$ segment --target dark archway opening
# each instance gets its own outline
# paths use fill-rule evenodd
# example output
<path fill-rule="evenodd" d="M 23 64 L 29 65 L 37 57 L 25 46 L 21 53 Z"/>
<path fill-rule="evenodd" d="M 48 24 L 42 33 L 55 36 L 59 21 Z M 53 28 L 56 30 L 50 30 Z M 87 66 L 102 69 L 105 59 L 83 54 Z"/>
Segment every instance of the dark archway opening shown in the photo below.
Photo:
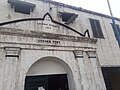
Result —
<path fill-rule="evenodd" d="M 57 74 L 55 75 L 47 75 L 33 76 L 26 76 L 25 83 L 25 90 L 69 90 L 68 85 L 67 74 Z"/>

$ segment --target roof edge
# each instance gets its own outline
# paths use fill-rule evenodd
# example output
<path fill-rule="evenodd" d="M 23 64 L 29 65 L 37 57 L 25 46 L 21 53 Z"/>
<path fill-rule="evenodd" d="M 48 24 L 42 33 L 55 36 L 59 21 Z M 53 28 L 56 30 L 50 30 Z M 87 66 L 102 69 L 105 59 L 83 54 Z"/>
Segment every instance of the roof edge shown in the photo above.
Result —
<path fill-rule="evenodd" d="M 104 14 L 93 11 L 85 9 L 81 7 L 77 7 L 70 5 L 59 2 L 58 2 L 51 0 L 40 0 L 38 1 L 42 1 L 48 3 L 49 3 L 60 6 L 69 8 L 79 11 L 91 14 L 96 15 L 103 17 L 105 17 L 111 19 L 112 19 L 111 16 Z M 116 21 L 117 20 L 120 21 L 120 19 L 116 17 L 114 17 Z"/>

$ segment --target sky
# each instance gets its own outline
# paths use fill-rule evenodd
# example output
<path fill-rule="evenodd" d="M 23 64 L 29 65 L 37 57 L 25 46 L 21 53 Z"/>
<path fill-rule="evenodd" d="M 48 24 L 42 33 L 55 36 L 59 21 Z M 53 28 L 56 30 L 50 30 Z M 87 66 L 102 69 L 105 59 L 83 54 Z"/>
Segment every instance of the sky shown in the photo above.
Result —
<path fill-rule="evenodd" d="M 67 4 L 78 7 L 81 7 L 85 9 L 97 12 L 108 15 L 110 15 L 108 6 L 107 1 L 108 0 L 52 0 L 55 1 Z M 111 6 L 112 12 L 114 17 L 120 18 L 120 0 L 109 0 Z"/>

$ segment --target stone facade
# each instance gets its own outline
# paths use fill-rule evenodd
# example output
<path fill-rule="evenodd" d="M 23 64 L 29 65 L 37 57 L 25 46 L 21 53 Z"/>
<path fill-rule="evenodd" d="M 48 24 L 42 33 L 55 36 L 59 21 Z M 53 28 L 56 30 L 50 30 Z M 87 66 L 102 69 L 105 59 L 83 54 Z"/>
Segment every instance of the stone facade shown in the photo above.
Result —
<path fill-rule="evenodd" d="M 63 4 L 51 1 L 41 0 L 20 0 L 23 1 L 28 2 L 36 5 L 33 11 L 28 14 L 19 13 L 14 11 L 14 5 L 11 9 L 11 4 L 6 1 L 8 0 L 1 0 L 0 7 L 2 11 L 0 14 L 0 82 L 0 90 L 24 90 L 25 80 L 26 76 L 39 75 L 65 74 L 67 74 L 68 78 L 68 82 L 69 90 L 106 90 L 106 89 L 101 69 L 102 66 L 120 66 L 119 54 L 120 55 L 119 47 L 112 28 L 111 25 L 111 20 L 109 16 L 90 11 L 85 10 L 81 8 L 78 8 Z M 93 35 L 89 20 L 91 18 L 99 20 L 101 25 L 104 36 L 104 39 L 97 38 L 97 39 L 93 37 Z M 60 16 L 60 12 L 71 12 L 79 15 L 74 22 L 67 25 L 63 22 Z M 120 25 L 120 20 L 116 18 L 116 23 Z M 87 29 L 89 32 L 88 34 Z"/>

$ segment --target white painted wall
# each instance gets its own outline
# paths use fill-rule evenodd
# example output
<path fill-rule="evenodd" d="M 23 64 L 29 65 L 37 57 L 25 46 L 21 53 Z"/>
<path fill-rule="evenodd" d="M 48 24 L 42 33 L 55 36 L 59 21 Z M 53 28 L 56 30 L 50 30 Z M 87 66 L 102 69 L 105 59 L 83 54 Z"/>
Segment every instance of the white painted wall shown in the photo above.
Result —
<path fill-rule="evenodd" d="M 77 90 L 80 88 L 77 85 L 79 84 L 76 84 L 80 82 L 76 79 L 79 79 L 80 78 L 76 64 L 76 62 L 74 58 L 74 56 L 72 52 L 52 51 L 48 51 L 36 50 L 38 51 L 34 50 L 22 50 L 21 57 L 21 70 L 22 70 L 20 75 L 23 76 L 19 78 L 21 79 L 24 78 L 25 80 L 25 76 L 28 75 L 35 74 L 35 72 L 32 72 L 30 68 L 33 64 L 33 69 L 34 67 L 34 63 L 35 63 L 39 64 L 37 66 L 42 64 L 43 63 L 47 63 L 44 65 L 48 64 L 47 65 L 51 67 L 48 69 L 51 70 L 53 71 L 52 72 L 48 71 L 44 71 L 40 69 L 40 70 L 37 74 L 40 72 L 41 75 L 42 72 L 46 74 L 50 74 L 55 73 L 53 74 L 61 73 L 65 73 L 67 72 L 69 86 L 70 90 Z M 22 83 L 19 87 L 23 88 L 24 85 L 24 81 L 22 80 L 20 80 L 20 83 Z M 57 69 L 59 68 L 60 70 L 56 72 L 52 70 L 56 70 L 56 69 L 51 68 L 53 67 L 57 67 Z M 48 63 L 45 62 L 49 62 L 47 61 L 43 61 L 48 59 L 49 59 L 50 59 L 50 64 Z M 51 64 L 56 64 L 54 65 Z M 44 69 L 45 70 L 48 68 Z M 51 66 L 49 65 L 53 65 Z M 39 67 L 41 67 L 40 65 Z M 23 86 L 21 86 L 22 84 Z M 56 66 L 57 65 L 59 66 Z M 37 70 L 38 72 L 38 69 Z"/>
<path fill-rule="evenodd" d="M 51 60 L 53 61 L 49 60 L 49 57 L 48 60 L 42 60 L 38 61 L 32 65 L 27 74 L 27 76 L 31 76 L 34 75 L 32 76 L 37 75 L 48 75 L 61 74 L 67 74 L 67 72 L 63 66 L 59 63 L 55 61 Z"/>
<path fill-rule="evenodd" d="M 69 25 L 71 27 L 83 33 L 86 29 L 89 29 L 90 33 L 90 36 L 93 37 L 92 31 L 91 28 L 89 21 L 89 18 L 97 19 L 99 20 L 102 27 L 102 29 L 105 39 L 98 39 L 97 46 L 97 51 L 100 63 L 104 66 L 105 65 L 113 65 L 120 66 L 120 62 L 119 58 L 120 54 L 120 50 L 114 34 L 112 28 L 110 24 L 111 23 L 111 19 L 110 19 L 103 17 L 95 15 L 88 13 L 86 13 L 74 10 L 69 8 L 58 6 L 49 3 L 41 2 L 43 1 L 33 0 L 25 0 L 34 4 L 36 4 L 36 7 L 33 12 L 32 11 L 30 15 L 27 15 L 15 12 L 13 8 L 11 8 L 9 3 L 7 3 L 7 0 L 1 0 L 0 7 L 0 8 L 2 11 L 0 13 L 0 23 L 12 20 L 27 18 L 32 17 L 34 18 L 39 17 L 43 17 L 46 12 L 49 12 L 53 18 L 53 20 L 55 20 L 61 22 L 61 18 L 60 20 L 58 13 L 60 11 L 68 12 L 72 12 L 75 13 L 79 15 L 75 22 Z M 116 21 L 116 23 L 120 25 L 120 21 Z M 50 7 L 52 7 L 52 10 L 49 10 Z M 12 26 L 18 28 L 17 27 L 16 25 L 14 26 L 14 25 Z M 24 24 L 23 27 L 25 27 L 26 24 Z M 34 27 L 34 25 L 30 27 L 30 28 Z M 35 28 L 32 29 L 36 30 Z"/>
<path fill-rule="evenodd" d="M 38 44 L 37 40 L 41 38 L 30 37 L 26 37 L 19 35 L 6 35 L 1 33 L 0 36 L 0 81 L 1 79 L 0 86 L 0 90 L 10 90 L 8 89 L 11 85 L 14 86 L 11 90 L 24 90 L 24 84 L 25 76 L 27 75 L 50 74 L 54 74 L 67 73 L 69 82 L 70 90 L 79 90 L 84 86 L 88 88 L 91 87 L 91 90 L 96 90 L 95 87 L 96 89 L 95 82 L 99 79 L 101 79 L 101 82 L 96 82 L 99 83 L 97 90 L 105 90 L 104 85 L 105 84 L 99 84 L 103 82 L 103 78 L 98 78 L 98 74 L 97 69 L 92 70 L 94 69 L 92 68 L 97 67 L 94 61 L 90 60 L 87 58 L 87 54 L 85 54 L 85 59 L 79 59 L 82 60 L 83 64 L 79 63 L 82 61 L 77 61 L 73 53 L 74 50 L 81 50 L 85 51 L 90 50 L 95 50 L 95 45 L 97 46 L 97 52 L 99 61 L 101 66 L 111 65 L 114 66 L 120 66 L 120 59 L 119 61 L 120 53 L 119 47 L 118 45 L 111 26 L 110 23 L 111 23 L 111 19 L 79 11 L 74 10 L 69 8 L 59 6 L 48 3 L 43 2 L 39 0 L 24 0 L 35 4 L 36 4 L 36 7 L 33 12 L 32 11 L 30 15 L 27 15 L 15 12 L 13 8 L 11 8 L 9 3 L 7 3 L 7 0 L 1 0 L 0 3 L 0 9 L 2 10 L 0 13 L 0 23 L 13 20 L 28 18 L 42 18 L 46 12 L 49 12 L 53 19 L 54 20 L 63 23 L 60 18 L 58 14 L 59 11 L 70 12 L 71 12 L 75 13 L 79 15 L 75 22 L 70 24 L 69 26 L 82 33 L 87 29 L 89 29 L 90 35 L 92 38 L 93 36 L 89 20 L 89 18 L 98 19 L 100 22 L 105 39 L 98 39 L 98 41 L 96 44 L 87 43 L 85 42 L 61 41 L 62 43 L 61 44 L 57 46 L 53 45 L 52 47 L 47 44 L 41 45 L 40 43 Z M 11 30 L 17 29 L 19 29 L 18 32 L 30 33 L 28 32 L 31 30 L 36 31 L 43 30 L 43 28 L 36 28 L 36 22 L 34 22 L 28 21 L 30 22 L 25 22 L 19 23 L 3 26 L 4 27 L 15 28 Z M 20 54 L 19 59 L 14 58 L 14 59 L 5 58 L 6 50 L 5 52 L 4 47 L 18 47 L 22 48 Z M 61 27 L 58 32 L 54 30 L 51 32 L 56 33 L 58 33 L 66 35 L 75 35 L 75 33 L 73 33 L 67 29 L 63 27 Z M 41 59 L 45 57 L 54 57 L 59 58 L 57 62 L 52 62 L 51 60 L 45 59 L 47 60 L 43 60 Z M 81 77 L 81 73 L 85 73 L 88 79 L 89 83 L 83 84 L 84 82 L 84 76 Z M 80 67 L 84 68 L 85 66 L 85 72 L 80 69 Z M 1 29 L 0 33 L 2 30 L 6 30 L 10 31 L 10 29 L 6 28 L 7 29 Z M 120 25 L 120 21 L 116 21 L 116 23 Z M 46 67 L 46 72 L 42 69 Z M 49 10 L 50 7 L 52 7 L 52 10 Z M 78 65 L 83 65 L 83 67 Z M 9 79 L 8 84 L 7 83 L 7 79 L 8 81 Z M 17 70 L 17 74 L 16 76 L 16 72 Z M 19 30 L 22 29 L 24 30 Z M 100 86 L 102 85 L 103 87 Z"/>

